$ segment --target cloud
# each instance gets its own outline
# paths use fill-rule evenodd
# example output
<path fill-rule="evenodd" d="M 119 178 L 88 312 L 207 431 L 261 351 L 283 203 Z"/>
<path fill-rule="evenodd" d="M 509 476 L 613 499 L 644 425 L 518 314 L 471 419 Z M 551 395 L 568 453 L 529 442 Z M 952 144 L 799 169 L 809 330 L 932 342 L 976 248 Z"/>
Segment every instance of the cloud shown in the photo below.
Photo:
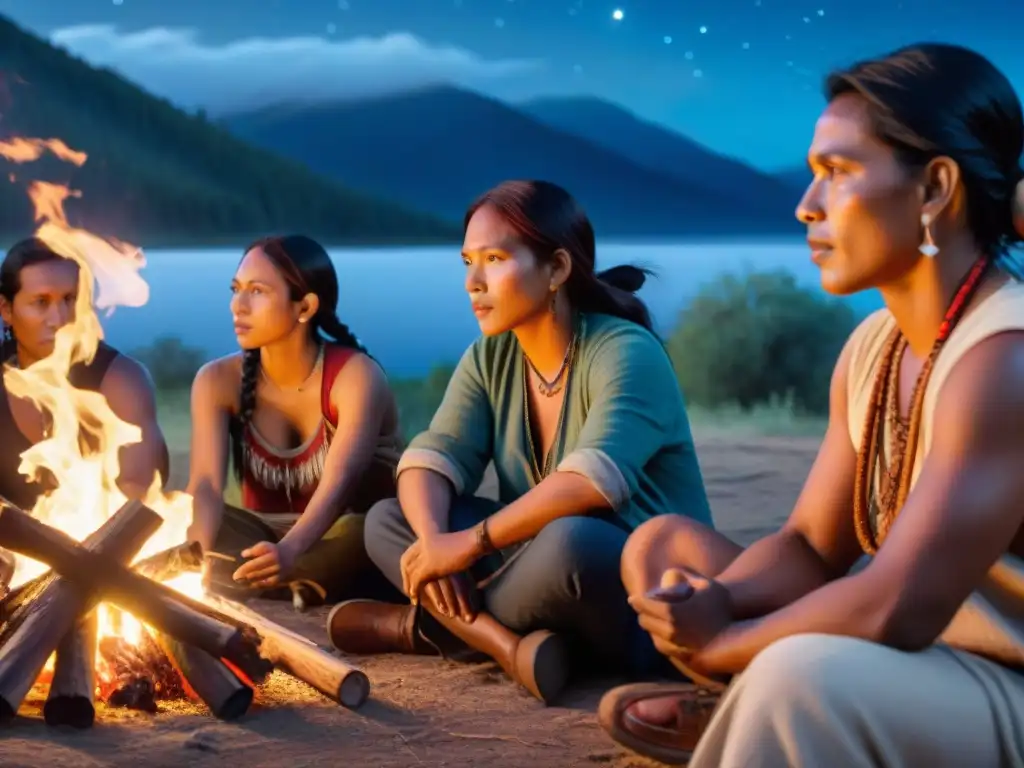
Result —
<path fill-rule="evenodd" d="M 431 84 L 448 83 L 490 90 L 491 86 L 508 85 L 543 68 L 543 61 L 522 59 L 485 59 L 470 51 L 454 47 L 433 46 L 411 34 L 399 32 L 377 37 L 360 37 L 336 41 L 318 37 L 253 37 L 216 45 L 201 42 L 195 30 L 160 27 L 125 33 L 110 25 L 82 25 L 59 29 L 51 35 L 51 41 L 94 65 L 111 68 L 150 91 L 188 109 L 204 107 L 211 115 L 283 101 L 322 101 L 378 95 Z"/>

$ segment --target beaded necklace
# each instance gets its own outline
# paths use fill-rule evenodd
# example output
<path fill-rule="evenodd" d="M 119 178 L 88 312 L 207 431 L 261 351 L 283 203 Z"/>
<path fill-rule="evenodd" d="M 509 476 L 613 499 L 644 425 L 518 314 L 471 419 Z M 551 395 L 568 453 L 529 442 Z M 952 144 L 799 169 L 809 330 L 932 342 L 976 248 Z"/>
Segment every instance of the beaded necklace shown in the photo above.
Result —
<path fill-rule="evenodd" d="M 859 543 L 866 554 L 875 555 L 909 494 L 921 423 L 926 387 L 939 353 L 963 315 L 965 308 L 977 290 L 991 262 L 988 257 L 981 257 L 975 263 L 960 285 L 945 315 L 932 348 L 916 380 L 912 391 L 909 416 L 905 421 L 899 417 L 898 388 L 900 365 L 908 343 L 898 327 L 893 330 L 886 342 L 874 384 L 858 452 L 854 494 L 854 522 Z M 879 493 L 875 494 L 875 476 L 884 460 L 883 444 L 887 420 L 891 429 L 890 460 L 879 481 Z"/>

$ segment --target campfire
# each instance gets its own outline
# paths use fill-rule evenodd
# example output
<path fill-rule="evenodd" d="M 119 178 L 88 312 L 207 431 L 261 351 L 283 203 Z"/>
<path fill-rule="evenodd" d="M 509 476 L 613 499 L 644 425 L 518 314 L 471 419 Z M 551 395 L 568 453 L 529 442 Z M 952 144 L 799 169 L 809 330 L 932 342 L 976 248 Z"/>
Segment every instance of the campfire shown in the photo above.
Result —
<path fill-rule="evenodd" d="M 4 367 L 4 384 L 12 396 L 32 400 L 50 419 L 47 437 L 22 454 L 20 471 L 28 477 L 51 476 L 56 485 L 28 511 L 0 499 L 0 546 L 18 554 L 9 592 L 0 599 L 0 721 L 15 717 L 33 686 L 49 685 L 44 712 L 46 723 L 89 727 L 95 719 L 95 702 L 156 712 L 159 701 L 186 698 L 202 701 L 217 718 L 234 719 L 247 712 L 259 687 L 275 669 L 298 678 L 341 705 L 358 708 L 370 694 L 367 677 L 331 653 L 236 602 L 206 594 L 201 583 L 202 551 L 186 542 L 192 499 L 185 493 L 164 491 L 157 476 L 142 501 L 129 501 L 117 486 L 119 449 L 140 439 L 140 429 L 118 419 L 101 393 L 76 389 L 67 378 L 72 365 L 92 359 L 104 333 L 95 310 L 142 306 L 150 292 L 139 272 L 146 262 L 140 249 L 70 226 L 64 214 L 64 201 L 79 194 L 60 184 L 34 180 L 27 186 L 39 226 L 35 234 L 55 251 L 80 265 L 75 321 L 58 331 L 52 355 L 24 369 Z M 19 139 L 0 141 L 0 155 L 15 163 L 32 162 L 47 152 L 80 167 L 88 158 L 57 139 Z"/>

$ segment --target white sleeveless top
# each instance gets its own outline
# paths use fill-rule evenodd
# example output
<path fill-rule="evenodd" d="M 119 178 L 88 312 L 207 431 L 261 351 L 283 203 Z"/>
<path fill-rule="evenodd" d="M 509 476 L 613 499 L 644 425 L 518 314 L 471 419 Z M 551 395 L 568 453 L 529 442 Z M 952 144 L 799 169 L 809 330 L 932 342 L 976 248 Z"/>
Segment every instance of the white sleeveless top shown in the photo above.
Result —
<path fill-rule="evenodd" d="M 948 645 L 984 656 L 1009 666 L 1024 668 L 1024 560 L 1006 553 L 992 566 L 984 580 L 965 602 L 939 639 Z M 1024 331 L 1024 284 L 1010 280 L 970 308 L 956 326 L 936 359 L 925 393 L 920 433 L 910 489 L 917 481 L 931 445 L 934 410 L 943 384 L 957 363 L 973 346 L 994 335 L 1008 331 Z M 859 449 L 874 383 L 887 338 L 896 325 L 887 309 L 872 314 L 859 325 L 849 340 L 850 355 L 847 386 L 848 426 L 854 449 Z M 890 438 L 887 422 L 883 442 L 887 464 Z"/>

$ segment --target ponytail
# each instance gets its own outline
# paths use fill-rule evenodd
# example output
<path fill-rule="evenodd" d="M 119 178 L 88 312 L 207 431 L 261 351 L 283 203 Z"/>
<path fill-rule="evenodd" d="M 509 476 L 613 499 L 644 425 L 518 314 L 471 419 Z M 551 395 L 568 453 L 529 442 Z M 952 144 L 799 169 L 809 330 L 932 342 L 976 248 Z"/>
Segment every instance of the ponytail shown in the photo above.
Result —
<path fill-rule="evenodd" d="M 1017 171 L 1018 181 L 1015 186 L 1011 201 L 1010 219 L 1003 240 L 1003 246 L 994 258 L 994 264 L 1005 273 L 1019 281 L 1024 281 L 1024 254 L 1019 250 L 1014 249 L 1024 241 L 1024 172 L 1018 167 Z"/>
<path fill-rule="evenodd" d="M 581 311 L 612 315 L 637 324 L 654 333 L 653 325 L 647 305 L 634 294 L 644 285 L 648 276 L 654 275 L 651 270 L 633 265 L 621 265 L 596 273 L 584 273 L 580 270 L 574 270 L 569 280 L 568 291 L 570 302 Z"/>

